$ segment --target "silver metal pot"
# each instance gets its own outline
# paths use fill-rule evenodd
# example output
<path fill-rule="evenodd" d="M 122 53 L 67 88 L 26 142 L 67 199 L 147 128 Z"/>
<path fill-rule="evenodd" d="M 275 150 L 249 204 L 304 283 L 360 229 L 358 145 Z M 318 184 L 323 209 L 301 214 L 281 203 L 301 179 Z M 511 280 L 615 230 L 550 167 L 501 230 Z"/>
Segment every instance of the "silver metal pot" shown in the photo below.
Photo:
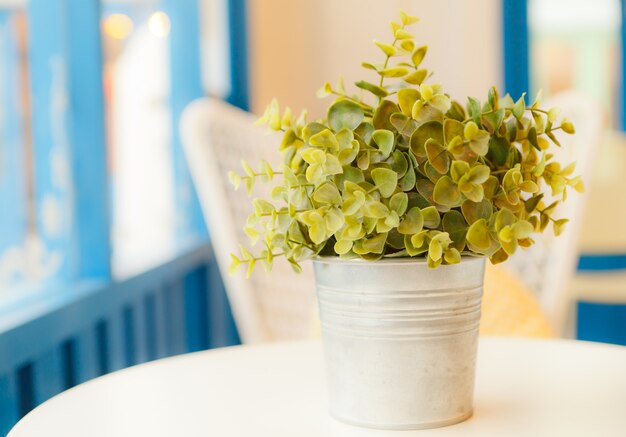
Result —
<path fill-rule="evenodd" d="M 386 429 L 416 429 L 433 428 L 457 423 L 471 417 L 477 344 L 485 260 L 478 257 L 463 257 L 461 264 L 429 269 L 424 259 L 385 259 L 374 262 L 325 257 L 314 259 L 314 265 L 324 345 L 330 401 L 330 413 L 339 420 L 361 426 Z"/>

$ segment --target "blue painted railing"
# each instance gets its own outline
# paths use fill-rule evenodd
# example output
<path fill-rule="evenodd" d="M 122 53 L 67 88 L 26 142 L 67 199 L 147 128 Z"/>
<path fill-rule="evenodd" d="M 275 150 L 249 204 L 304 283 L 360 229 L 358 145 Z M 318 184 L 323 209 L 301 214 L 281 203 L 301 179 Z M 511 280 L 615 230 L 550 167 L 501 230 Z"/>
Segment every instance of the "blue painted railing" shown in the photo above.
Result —
<path fill-rule="evenodd" d="M 124 281 L 111 283 L 93 282 L 81 282 L 66 286 L 48 287 L 44 290 L 26 295 L 21 299 L 0 309 L 0 435 L 4 435 L 18 419 L 37 405 L 55 394 L 94 377 L 129 366 L 172 355 L 240 343 L 237 332 L 218 271 L 208 244 L 204 243 L 187 250 L 175 259 L 157 268 Z"/>
<path fill-rule="evenodd" d="M 595 341 L 626 345 L 626 283 L 623 283 L 624 298 L 619 302 L 597 302 L 589 300 L 582 300 L 577 302 L 577 318 L 576 335 L 578 339 L 591 341 Z M 583 254 L 579 259 L 578 270 L 579 274 L 594 275 L 599 278 L 606 278 L 616 274 L 623 279 L 626 272 L 626 254 Z M 594 292 L 603 290 L 586 290 L 586 296 L 592 297 Z M 620 280 L 614 277 L 613 281 Z"/>

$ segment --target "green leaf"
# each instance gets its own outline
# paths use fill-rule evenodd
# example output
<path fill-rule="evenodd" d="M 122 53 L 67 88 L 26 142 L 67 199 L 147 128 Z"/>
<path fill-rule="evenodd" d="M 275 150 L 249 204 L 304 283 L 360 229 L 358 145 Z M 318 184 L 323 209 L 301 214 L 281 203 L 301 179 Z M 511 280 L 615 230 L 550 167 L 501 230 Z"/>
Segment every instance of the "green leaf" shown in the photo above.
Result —
<path fill-rule="evenodd" d="M 468 226 L 462 214 L 454 209 L 444 214 L 442 221 L 443 230 L 448 233 L 456 249 L 462 251 L 465 246 L 465 242 Z"/>
<path fill-rule="evenodd" d="M 540 146 L 539 146 L 537 134 L 537 130 L 535 126 L 534 126 L 529 129 L 528 134 L 528 140 L 531 144 L 532 146 L 538 150 L 541 150 Z"/>
<path fill-rule="evenodd" d="M 383 253 L 387 237 L 387 233 L 383 233 L 370 238 L 364 240 L 362 244 L 365 250 L 370 253 L 374 253 L 379 254 Z"/>
<path fill-rule="evenodd" d="M 310 138 L 316 134 L 325 130 L 329 128 L 328 127 L 320 123 L 316 122 L 313 122 L 309 123 L 303 128 L 302 133 L 303 138 L 305 142 L 309 142 Z"/>
<path fill-rule="evenodd" d="M 365 203 L 365 194 L 360 191 L 356 191 L 349 195 L 348 195 L 343 203 L 342 208 L 343 212 L 346 216 L 356 214 Z"/>
<path fill-rule="evenodd" d="M 472 97 L 468 97 L 467 109 L 470 117 L 477 125 L 481 125 L 481 107 L 480 102 L 476 99 Z"/>
<path fill-rule="evenodd" d="M 544 195 L 545 194 L 541 193 L 532 197 L 525 201 L 525 208 L 526 212 L 531 213 L 536 209 L 540 201 L 543 199 Z"/>
<path fill-rule="evenodd" d="M 489 89 L 488 94 L 488 99 L 489 103 L 493 109 L 498 109 L 498 104 L 499 98 L 497 90 L 495 86 L 493 86 Z"/>
<path fill-rule="evenodd" d="M 405 248 L 404 241 L 404 235 L 399 233 L 396 229 L 391 229 L 388 233 L 386 244 L 391 247 L 391 248 L 401 250 L 401 252 L 397 252 L 395 256 L 406 256 L 407 254 L 403 249 Z M 390 256 L 391 254 L 386 255 Z"/>
<path fill-rule="evenodd" d="M 488 250 L 491 245 L 491 240 L 489 230 L 487 223 L 485 219 L 481 219 L 474 222 L 469 228 L 466 237 L 468 242 L 477 248 L 483 250 Z"/>
<path fill-rule="evenodd" d="M 423 227 L 424 223 L 423 215 L 419 207 L 412 207 L 406 214 L 405 218 L 401 222 L 397 228 L 399 233 L 404 234 L 410 235 L 415 234 L 421 231 Z"/>
<path fill-rule="evenodd" d="M 389 214 L 389 210 L 387 206 L 386 206 L 381 202 L 373 200 L 367 200 L 364 207 L 364 212 L 365 216 L 372 218 L 378 219 L 382 219 L 386 218 Z"/>
<path fill-rule="evenodd" d="M 356 167 L 349 165 L 345 165 L 342 167 L 343 171 L 343 176 L 345 181 L 349 181 L 355 183 L 359 183 L 365 181 L 364 175 L 362 170 Z"/>
<path fill-rule="evenodd" d="M 401 29 L 397 29 L 394 33 L 394 35 L 397 40 L 409 40 L 415 37 L 409 33 L 405 30 L 400 28 Z"/>
<path fill-rule="evenodd" d="M 231 253 L 230 255 L 231 257 L 231 262 L 228 268 L 228 271 L 229 275 L 233 275 L 238 269 L 242 262 L 238 257 Z"/>
<path fill-rule="evenodd" d="M 427 52 L 428 48 L 427 46 L 423 46 L 418 48 L 413 52 L 411 59 L 415 67 L 419 66 L 421 63 Z"/>
<path fill-rule="evenodd" d="M 423 244 L 417 247 L 413 244 L 412 240 L 415 236 L 420 234 L 416 234 L 414 235 L 404 235 L 404 246 L 406 251 L 409 256 L 413 257 L 423 253 L 428 250 L 428 245 Z"/>
<path fill-rule="evenodd" d="M 394 102 L 387 100 L 383 100 L 375 110 L 372 122 L 375 129 L 382 129 L 393 130 L 394 128 L 390 121 L 390 115 L 396 112 L 399 112 L 399 108 Z"/>
<path fill-rule="evenodd" d="M 451 107 L 446 116 L 451 119 L 458 120 L 456 121 L 462 122 L 465 120 L 466 116 L 465 111 L 461 104 L 460 104 L 456 101 L 452 101 L 451 103 Z"/>
<path fill-rule="evenodd" d="M 470 169 L 468 175 L 468 179 L 471 183 L 476 184 L 481 184 L 487 181 L 490 175 L 490 171 L 489 167 L 485 165 L 480 164 Z"/>
<path fill-rule="evenodd" d="M 458 248 L 451 248 L 444 252 L 444 258 L 447 264 L 457 264 L 461 262 L 461 255 Z"/>
<path fill-rule="evenodd" d="M 450 207 L 458 206 L 461 200 L 461 195 L 458 187 L 449 176 L 445 175 L 439 179 L 435 185 L 433 196 L 434 201 L 442 205 Z"/>
<path fill-rule="evenodd" d="M 513 212 L 508 209 L 500 209 L 495 215 L 495 228 L 498 232 L 506 226 L 513 225 L 517 221 L 517 217 L 513 213 Z"/>
<path fill-rule="evenodd" d="M 429 163 L 441 174 L 444 174 L 448 172 L 450 165 L 450 156 L 446 149 L 442 145 L 442 144 L 431 138 L 425 142 L 425 148 Z"/>
<path fill-rule="evenodd" d="M 408 204 L 408 198 L 407 194 L 403 192 L 395 193 L 391 198 L 389 202 L 389 208 L 394 211 L 400 216 L 404 214 L 407 208 Z"/>
<path fill-rule="evenodd" d="M 337 188 L 333 183 L 328 182 L 319 186 L 313 193 L 313 200 L 319 203 L 330 204 L 336 205 L 341 203 L 341 196 Z"/>
<path fill-rule="evenodd" d="M 402 178 L 406 173 L 409 167 L 409 163 L 405 153 L 397 150 L 391 154 L 392 160 L 390 164 L 393 171 L 397 173 L 398 178 Z"/>
<path fill-rule="evenodd" d="M 469 172 L 470 168 L 469 164 L 464 161 L 456 160 L 452 162 L 450 170 L 450 175 L 456 184 L 465 174 Z"/>
<path fill-rule="evenodd" d="M 307 148 L 301 152 L 302 159 L 306 162 L 311 165 L 318 165 L 322 164 L 326 162 L 326 153 L 322 150 L 314 148 Z"/>
<path fill-rule="evenodd" d="M 425 144 L 429 139 L 434 139 L 438 144 L 443 144 L 443 127 L 441 123 L 437 121 L 430 121 L 419 126 L 415 131 L 411 137 L 410 144 L 410 148 L 416 158 L 426 158 L 427 156 Z"/>
<path fill-rule="evenodd" d="M 398 184 L 398 188 L 404 192 L 411 191 L 415 187 L 416 181 L 416 174 L 414 169 L 412 165 L 409 160 L 407 171 L 404 176 L 399 180 Z"/>
<path fill-rule="evenodd" d="M 318 98 L 323 98 L 331 94 L 333 90 L 332 91 L 332 86 L 329 82 L 325 82 L 323 86 L 318 90 L 316 94 Z"/>
<path fill-rule="evenodd" d="M 409 138 L 417 128 L 418 124 L 416 120 L 414 120 L 408 116 L 400 112 L 397 112 L 390 115 L 390 122 L 398 132 L 400 134 Z"/>
<path fill-rule="evenodd" d="M 400 11 L 400 15 L 402 23 L 406 26 L 416 23 L 420 20 L 419 19 L 418 17 L 407 14 L 403 11 Z"/>
<path fill-rule="evenodd" d="M 345 220 L 342 211 L 335 207 L 329 209 L 326 213 L 324 217 L 326 230 L 327 235 L 332 235 L 344 226 Z"/>
<path fill-rule="evenodd" d="M 442 245 L 440 241 L 433 238 L 430 242 L 429 246 L 428 255 L 429 261 L 432 260 L 436 262 L 441 260 L 443 254 L 443 250 Z M 430 265 L 429 263 L 429 267 L 431 267 Z"/>
<path fill-rule="evenodd" d="M 575 126 L 571 122 L 566 119 L 568 118 L 564 118 L 561 123 L 561 127 L 564 132 L 568 134 L 574 134 L 575 132 Z"/>
<path fill-rule="evenodd" d="M 462 123 L 456 120 L 452 119 L 446 119 L 443 124 L 444 134 L 444 144 L 447 145 L 452 141 L 452 139 L 458 136 L 462 136 L 464 131 L 464 127 Z"/>
<path fill-rule="evenodd" d="M 326 235 L 326 230 L 325 221 L 321 215 L 317 211 L 313 211 L 306 216 L 306 220 L 305 224 L 309 225 L 309 237 L 314 244 L 320 244 L 325 241 Z"/>
<path fill-rule="evenodd" d="M 429 72 L 425 69 L 420 69 L 405 76 L 403 79 L 406 82 L 413 85 L 421 85 L 426 78 Z"/>
<path fill-rule="evenodd" d="M 526 93 L 523 93 L 522 95 L 517 101 L 513 107 L 511 112 L 516 119 L 520 121 L 524 114 L 524 112 L 526 107 L 524 99 Z"/>
<path fill-rule="evenodd" d="M 489 144 L 490 136 L 487 132 L 479 129 L 471 140 L 469 144 L 470 149 L 475 153 L 480 156 L 484 156 L 488 153 L 489 149 Z"/>
<path fill-rule="evenodd" d="M 485 199 L 481 200 L 483 201 L 478 202 L 474 202 L 470 200 L 466 200 L 462 203 L 461 208 L 462 213 L 467 223 L 472 224 L 481 219 L 488 220 L 491 216 L 493 212 L 493 208 L 491 202 Z"/>
<path fill-rule="evenodd" d="M 559 219 L 554 222 L 553 225 L 554 234 L 557 236 L 560 236 L 564 230 L 565 226 L 569 221 L 568 219 Z"/>
<path fill-rule="evenodd" d="M 397 53 L 397 49 L 394 47 L 388 44 L 383 43 L 379 41 L 374 41 L 375 45 L 379 47 L 384 53 L 385 55 L 389 57 L 393 56 Z"/>
<path fill-rule="evenodd" d="M 253 200 L 253 204 L 256 216 L 268 215 L 272 214 L 275 210 L 274 205 L 263 199 L 257 198 Z"/>
<path fill-rule="evenodd" d="M 367 91 L 373 94 L 378 97 L 383 98 L 388 95 L 388 91 L 381 87 L 372 83 L 362 80 L 354 83 L 359 88 Z"/>
<path fill-rule="evenodd" d="M 371 175 L 376 187 L 379 191 L 382 197 L 387 198 L 391 196 L 394 192 L 397 186 L 397 174 L 392 170 L 385 168 L 377 168 L 371 171 Z"/>
<path fill-rule="evenodd" d="M 412 88 L 404 88 L 397 91 L 397 95 L 400 108 L 403 113 L 408 116 L 411 116 L 411 112 L 414 104 L 420 97 L 420 92 Z"/>
<path fill-rule="evenodd" d="M 492 175 L 487 180 L 483 185 L 484 191 L 484 197 L 489 200 L 493 199 L 500 187 L 499 181 L 496 177 Z"/>
<path fill-rule="evenodd" d="M 326 153 L 326 161 L 323 167 L 323 175 L 328 176 L 337 174 L 341 174 L 343 171 L 341 164 L 336 156 Z"/>
<path fill-rule="evenodd" d="M 418 179 L 416 182 L 416 187 L 419 194 L 423 197 L 429 201 L 429 203 L 433 203 L 434 201 L 431 202 L 434 189 L 434 183 L 427 179 Z"/>
<path fill-rule="evenodd" d="M 410 71 L 406 68 L 402 67 L 392 67 L 394 68 L 389 68 L 381 70 L 378 71 L 379 75 L 383 77 L 395 78 L 402 77 L 406 76 L 409 72 Z"/>
<path fill-rule="evenodd" d="M 459 184 L 460 189 L 464 196 L 468 199 L 475 202 L 479 202 L 483 200 L 484 196 L 484 190 L 482 185 L 477 185 L 470 183 L 464 183 L 463 178 Z"/>
<path fill-rule="evenodd" d="M 339 150 L 339 144 L 335 135 L 328 129 L 326 129 L 310 137 L 309 142 L 312 146 L 318 147 L 330 150 Z"/>
<path fill-rule="evenodd" d="M 441 173 L 427 161 L 423 163 L 423 171 L 419 172 L 426 175 L 428 179 L 434 183 L 435 183 L 444 175 Z"/>
<path fill-rule="evenodd" d="M 509 258 L 509 255 L 503 250 L 505 249 L 500 249 L 491 255 L 489 259 L 493 265 L 496 265 L 505 261 Z"/>
<path fill-rule="evenodd" d="M 234 171 L 230 171 L 229 170 L 228 175 L 229 180 L 236 190 L 240 187 L 242 179 L 242 177 L 235 172 Z"/>
<path fill-rule="evenodd" d="M 430 206 L 421 210 L 424 221 L 424 227 L 432 229 L 439 227 L 441 220 L 440 215 L 435 206 Z"/>
<path fill-rule="evenodd" d="M 501 108 L 501 109 L 487 113 L 482 115 L 481 120 L 483 126 L 489 133 L 493 135 L 500 127 L 504 118 L 505 113 L 505 109 Z"/>
<path fill-rule="evenodd" d="M 355 103 L 348 100 L 340 100 L 331 105 L 328 111 L 328 120 L 331 128 L 336 132 L 340 131 L 341 129 L 346 128 L 349 130 L 353 130 L 360 125 L 364 117 L 364 112 L 362 108 Z"/>
<path fill-rule="evenodd" d="M 388 157 L 391 153 L 393 149 L 395 139 L 392 131 L 384 129 L 379 129 L 374 131 L 372 135 L 372 139 L 376 144 L 382 153 L 384 157 Z"/>
<path fill-rule="evenodd" d="M 529 221 L 521 220 L 513 224 L 511 228 L 513 233 L 514 238 L 518 240 L 529 238 L 530 234 L 534 231 L 534 227 Z"/>
<path fill-rule="evenodd" d="M 415 48 L 415 43 L 411 40 L 402 40 L 400 43 L 400 47 L 404 50 L 408 52 L 412 52 Z"/>
<path fill-rule="evenodd" d="M 504 165 L 508 156 L 510 147 L 511 147 L 509 142 L 506 138 L 494 136 L 489 140 L 489 155 L 491 159 L 494 164 L 499 166 Z"/>
<path fill-rule="evenodd" d="M 510 94 L 507 93 L 504 97 L 500 98 L 498 103 L 497 106 L 503 108 L 507 109 L 512 110 L 513 107 L 515 103 L 510 95 Z"/>
<path fill-rule="evenodd" d="M 347 253 L 352 249 L 353 243 L 352 241 L 348 240 L 338 240 L 333 247 L 335 251 L 338 255 L 343 255 Z"/>

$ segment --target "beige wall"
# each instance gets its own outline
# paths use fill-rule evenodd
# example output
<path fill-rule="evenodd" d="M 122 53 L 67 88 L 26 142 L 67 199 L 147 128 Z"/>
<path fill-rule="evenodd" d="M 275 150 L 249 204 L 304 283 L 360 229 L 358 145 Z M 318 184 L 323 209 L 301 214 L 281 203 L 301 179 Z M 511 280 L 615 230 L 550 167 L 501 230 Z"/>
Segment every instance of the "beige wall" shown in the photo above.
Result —
<path fill-rule="evenodd" d="M 348 84 L 360 79 L 370 77 L 372 73 L 361 68 L 360 63 L 365 60 L 379 62 L 381 52 L 372 43 L 373 39 L 390 40 L 389 20 L 398 20 L 398 12 L 402 9 L 421 18 L 421 22 L 412 27 L 418 43 L 430 45 L 424 65 L 436 74 L 429 80 L 433 83 L 441 83 L 454 98 L 465 101 L 465 96 L 471 95 L 484 99 L 490 85 L 501 85 L 501 39 L 500 0 L 258 0 L 251 0 L 249 4 L 250 12 L 251 66 L 251 102 L 253 112 L 261 112 L 272 97 L 277 97 L 282 105 L 290 105 L 295 111 L 305 107 L 315 116 L 321 115 L 326 103 L 315 98 L 315 91 L 327 80 L 334 82 L 342 74 Z"/>

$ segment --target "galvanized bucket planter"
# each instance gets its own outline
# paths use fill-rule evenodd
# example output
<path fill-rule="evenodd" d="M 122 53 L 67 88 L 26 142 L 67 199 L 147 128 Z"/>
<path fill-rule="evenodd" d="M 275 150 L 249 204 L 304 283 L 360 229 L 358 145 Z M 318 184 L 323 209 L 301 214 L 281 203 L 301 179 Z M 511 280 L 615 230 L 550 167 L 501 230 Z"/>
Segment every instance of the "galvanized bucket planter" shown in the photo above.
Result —
<path fill-rule="evenodd" d="M 457 423 L 471 417 L 479 322 L 485 260 L 478 257 L 464 257 L 460 264 L 429 269 L 424 259 L 385 259 L 374 262 L 327 257 L 314 260 L 330 400 L 330 413 L 339 420 L 361 426 L 386 429 L 416 429 L 433 428 Z"/>

